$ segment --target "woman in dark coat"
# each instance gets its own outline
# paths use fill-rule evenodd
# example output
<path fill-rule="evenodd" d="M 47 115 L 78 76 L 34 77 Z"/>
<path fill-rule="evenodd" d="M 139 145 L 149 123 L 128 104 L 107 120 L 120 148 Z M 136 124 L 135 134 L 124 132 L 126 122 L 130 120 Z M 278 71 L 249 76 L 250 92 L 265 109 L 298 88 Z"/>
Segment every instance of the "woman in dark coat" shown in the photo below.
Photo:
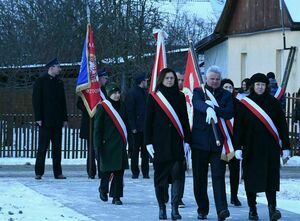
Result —
<path fill-rule="evenodd" d="M 288 158 L 290 146 L 287 125 L 285 117 L 279 102 L 267 92 L 268 80 L 264 74 L 258 73 L 251 77 L 251 82 L 250 93 L 247 97 L 256 103 L 260 108 L 264 110 L 271 119 L 277 129 L 280 138 L 282 142 L 282 149 L 279 144 L 256 115 L 254 115 L 242 102 L 238 106 L 237 115 L 234 124 L 234 131 L 235 149 L 236 147 L 235 155 L 237 159 L 243 159 L 242 165 L 243 167 L 243 174 L 248 203 L 250 209 L 249 216 L 249 220 L 258 220 L 258 217 L 256 209 L 256 193 L 265 191 L 268 202 L 270 220 L 277 220 L 281 218 L 281 214 L 279 210 L 276 209 L 276 191 L 279 191 L 280 179 L 280 160 L 281 150 L 283 150 L 283 158 Z"/>
<path fill-rule="evenodd" d="M 109 182 L 111 179 L 111 183 L 109 196 L 113 198 L 112 203 L 118 205 L 123 204 L 119 197 L 123 197 L 123 182 L 124 170 L 129 168 L 128 165 L 128 159 L 126 149 L 126 144 L 123 140 L 121 135 L 118 130 L 113 121 L 106 111 L 103 106 L 99 105 L 96 113 L 94 118 L 94 147 L 100 162 L 101 178 L 99 190 L 101 200 L 105 201 L 109 200 L 107 196 L 109 187 Z M 120 90 L 118 86 L 114 83 L 110 83 L 106 86 L 106 90 L 108 99 L 116 111 L 117 111 L 124 122 L 127 126 L 127 113 L 124 104 L 120 100 Z"/>
<path fill-rule="evenodd" d="M 154 183 L 156 195 L 159 206 L 159 219 L 167 219 L 164 192 L 168 183 L 169 179 L 171 179 L 172 186 L 171 195 L 172 211 L 171 215 L 173 220 L 182 219 L 178 211 L 178 205 L 180 198 L 180 191 L 184 174 L 184 160 L 185 154 L 189 150 L 190 130 L 184 94 L 179 91 L 176 73 L 172 69 L 166 68 L 159 73 L 157 84 L 156 92 L 161 92 L 173 108 L 179 119 L 183 128 L 184 136 L 184 141 L 180 136 L 175 127 L 164 111 L 154 99 L 152 95 L 149 95 L 146 107 L 145 133 L 145 144 L 149 153 L 153 156 L 154 176 Z"/>

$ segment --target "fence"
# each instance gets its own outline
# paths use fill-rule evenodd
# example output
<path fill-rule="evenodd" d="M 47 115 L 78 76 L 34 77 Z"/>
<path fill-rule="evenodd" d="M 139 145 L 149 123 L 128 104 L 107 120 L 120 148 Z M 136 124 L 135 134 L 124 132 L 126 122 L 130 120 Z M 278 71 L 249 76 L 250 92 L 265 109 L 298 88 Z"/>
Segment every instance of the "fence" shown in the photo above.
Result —
<path fill-rule="evenodd" d="M 24 157 L 35 158 L 38 145 L 39 128 L 34 122 L 33 116 L 30 114 L 2 114 L 0 117 L 0 157 Z M 62 157 L 66 159 L 73 158 L 86 158 L 87 154 L 87 142 L 79 138 L 80 131 L 79 127 L 80 115 L 69 115 L 69 126 L 62 129 Z M 48 158 L 52 157 L 51 156 L 51 144 L 47 154 Z"/>
<path fill-rule="evenodd" d="M 0 157 L 24 157 L 35 158 L 38 145 L 38 139 L 39 129 L 35 124 L 32 114 L 0 114 Z M 62 157 L 66 159 L 73 158 L 85 158 L 87 154 L 87 145 L 86 141 L 79 138 L 80 129 L 79 129 L 81 114 L 73 114 L 69 116 L 69 125 L 67 128 L 63 128 L 62 149 Z M 291 95 L 287 93 L 286 101 L 286 117 L 288 125 L 290 138 L 292 149 L 292 155 L 300 155 L 299 124 L 294 124 L 292 118 L 297 98 L 295 93 Z M 51 148 L 49 148 L 47 158 L 51 157 Z"/>

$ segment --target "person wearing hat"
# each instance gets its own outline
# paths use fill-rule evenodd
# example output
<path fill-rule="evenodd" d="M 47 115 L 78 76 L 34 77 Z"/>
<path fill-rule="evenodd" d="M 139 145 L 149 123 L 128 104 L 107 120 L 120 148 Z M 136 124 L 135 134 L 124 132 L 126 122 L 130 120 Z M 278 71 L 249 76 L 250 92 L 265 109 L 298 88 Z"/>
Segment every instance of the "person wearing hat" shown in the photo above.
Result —
<path fill-rule="evenodd" d="M 241 203 L 238 198 L 237 193 L 238 195 L 239 179 L 240 165 L 240 161 L 238 160 L 234 157 L 228 162 L 228 166 L 230 174 L 230 184 L 231 198 L 230 203 L 234 205 L 235 206 L 241 206 Z M 221 80 L 221 87 L 226 90 L 230 92 L 232 94 L 232 98 L 234 107 L 234 110 L 236 110 L 236 107 L 239 101 L 238 100 L 235 96 L 234 88 L 234 84 L 232 81 L 232 80 L 226 78 Z M 233 135 L 232 133 L 231 133 L 230 134 L 231 139 Z M 228 127 L 228 131 L 231 132 L 231 131 Z"/>
<path fill-rule="evenodd" d="M 106 97 L 106 92 L 105 87 L 109 81 L 109 78 L 108 73 L 106 69 L 107 68 L 103 68 L 99 70 L 97 74 L 98 75 L 98 79 L 100 83 L 101 87 L 101 90 L 105 97 Z"/>
<path fill-rule="evenodd" d="M 273 96 L 275 95 L 279 87 L 278 88 L 278 84 L 275 78 L 275 74 L 272 72 L 268 72 L 267 75 L 268 80 L 269 78 L 269 83 L 268 87 L 269 89 L 269 93 Z M 280 99 L 279 99 L 281 106 L 282 110 L 285 111 L 286 107 L 286 97 L 284 93 Z"/>
<path fill-rule="evenodd" d="M 124 143 L 122 136 L 119 132 L 113 120 L 102 105 L 98 105 L 96 113 L 94 117 L 94 131 L 93 135 L 95 152 L 99 163 L 100 161 L 101 179 L 99 188 L 100 198 L 103 201 L 108 201 L 108 193 L 109 191 L 109 196 L 113 198 L 112 203 L 116 205 L 123 205 L 119 197 L 123 197 L 123 185 L 124 170 L 129 168 L 126 147 L 126 143 Z M 120 101 L 120 89 L 116 83 L 108 83 L 105 88 L 107 95 L 107 99 L 111 104 L 114 109 L 120 116 L 127 129 L 127 113 L 125 105 Z M 109 189 L 109 182 L 111 179 L 111 185 Z"/>
<path fill-rule="evenodd" d="M 60 65 L 57 59 L 55 58 L 46 65 L 48 72 L 37 79 L 33 86 L 33 91 L 32 98 L 35 121 L 39 128 L 39 142 L 36 156 L 35 171 L 35 179 L 40 180 L 44 174 L 45 166 L 45 157 L 51 140 L 52 146 L 51 148 L 52 152 L 53 170 L 55 179 L 65 179 L 67 178 L 62 174 L 61 159 L 62 126 L 67 126 L 67 115 L 66 100 L 63 81 L 57 78 L 61 71 Z"/>
<path fill-rule="evenodd" d="M 237 159 L 242 160 L 243 175 L 249 210 L 249 220 L 257 220 L 259 219 L 256 207 L 256 193 L 261 192 L 265 192 L 267 198 L 269 211 L 269 216 L 272 221 L 280 219 L 281 215 L 280 211 L 276 209 L 276 191 L 279 191 L 280 179 L 280 160 L 281 152 L 283 152 L 283 158 L 286 159 L 290 156 L 290 147 L 287 123 L 279 102 L 275 98 L 269 94 L 268 89 L 269 79 L 263 73 L 255 73 L 250 80 L 250 95 L 242 99 L 237 108 L 237 113 L 234 122 L 234 133 L 235 155 Z M 275 129 L 273 129 L 267 125 L 273 125 Z M 278 136 L 273 133 L 276 129 Z"/>
<path fill-rule="evenodd" d="M 126 97 L 126 104 L 128 113 L 129 127 L 133 135 L 133 143 L 131 155 L 131 164 L 132 178 L 136 180 L 139 176 L 140 171 L 138 163 L 139 163 L 139 152 L 141 152 L 141 169 L 144 179 L 149 179 L 149 156 L 143 141 L 144 133 L 144 124 L 146 107 L 147 93 L 147 77 L 146 73 L 141 73 L 135 77 L 135 86 L 130 89 Z"/>

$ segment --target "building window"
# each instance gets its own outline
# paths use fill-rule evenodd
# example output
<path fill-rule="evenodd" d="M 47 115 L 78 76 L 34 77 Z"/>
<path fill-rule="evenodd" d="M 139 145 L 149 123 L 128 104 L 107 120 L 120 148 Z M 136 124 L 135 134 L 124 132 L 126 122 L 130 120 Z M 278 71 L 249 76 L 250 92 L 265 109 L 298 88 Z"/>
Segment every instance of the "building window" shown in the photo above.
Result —
<path fill-rule="evenodd" d="M 284 51 L 281 49 L 277 49 L 276 52 L 276 76 L 277 82 L 281 82 L 282 80 L 282 79 L 284 72 Z"/>
<path fill-rule="evenodd" d="M 241 81 L 246 78 L 247 63 L 246 59 L 247 61 L 247 53 L 243 52 L 242 54 L 241 52 L 241 68 L 240 75 L 241 79 L 240 79 Z"/>

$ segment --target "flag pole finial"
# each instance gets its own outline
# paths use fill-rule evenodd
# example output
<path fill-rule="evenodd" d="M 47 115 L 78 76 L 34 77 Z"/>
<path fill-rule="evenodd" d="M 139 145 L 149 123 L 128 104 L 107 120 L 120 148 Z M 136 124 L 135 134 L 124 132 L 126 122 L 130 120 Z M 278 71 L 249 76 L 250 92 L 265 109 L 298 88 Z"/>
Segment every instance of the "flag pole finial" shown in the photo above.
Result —
<path fill-rule="evenodd" d="M 89 24 L 90 22 L 90 14 L 89 1 L 87 1 L 87 8 L 86 6 L 87 14 L 87 20 Z"/>

